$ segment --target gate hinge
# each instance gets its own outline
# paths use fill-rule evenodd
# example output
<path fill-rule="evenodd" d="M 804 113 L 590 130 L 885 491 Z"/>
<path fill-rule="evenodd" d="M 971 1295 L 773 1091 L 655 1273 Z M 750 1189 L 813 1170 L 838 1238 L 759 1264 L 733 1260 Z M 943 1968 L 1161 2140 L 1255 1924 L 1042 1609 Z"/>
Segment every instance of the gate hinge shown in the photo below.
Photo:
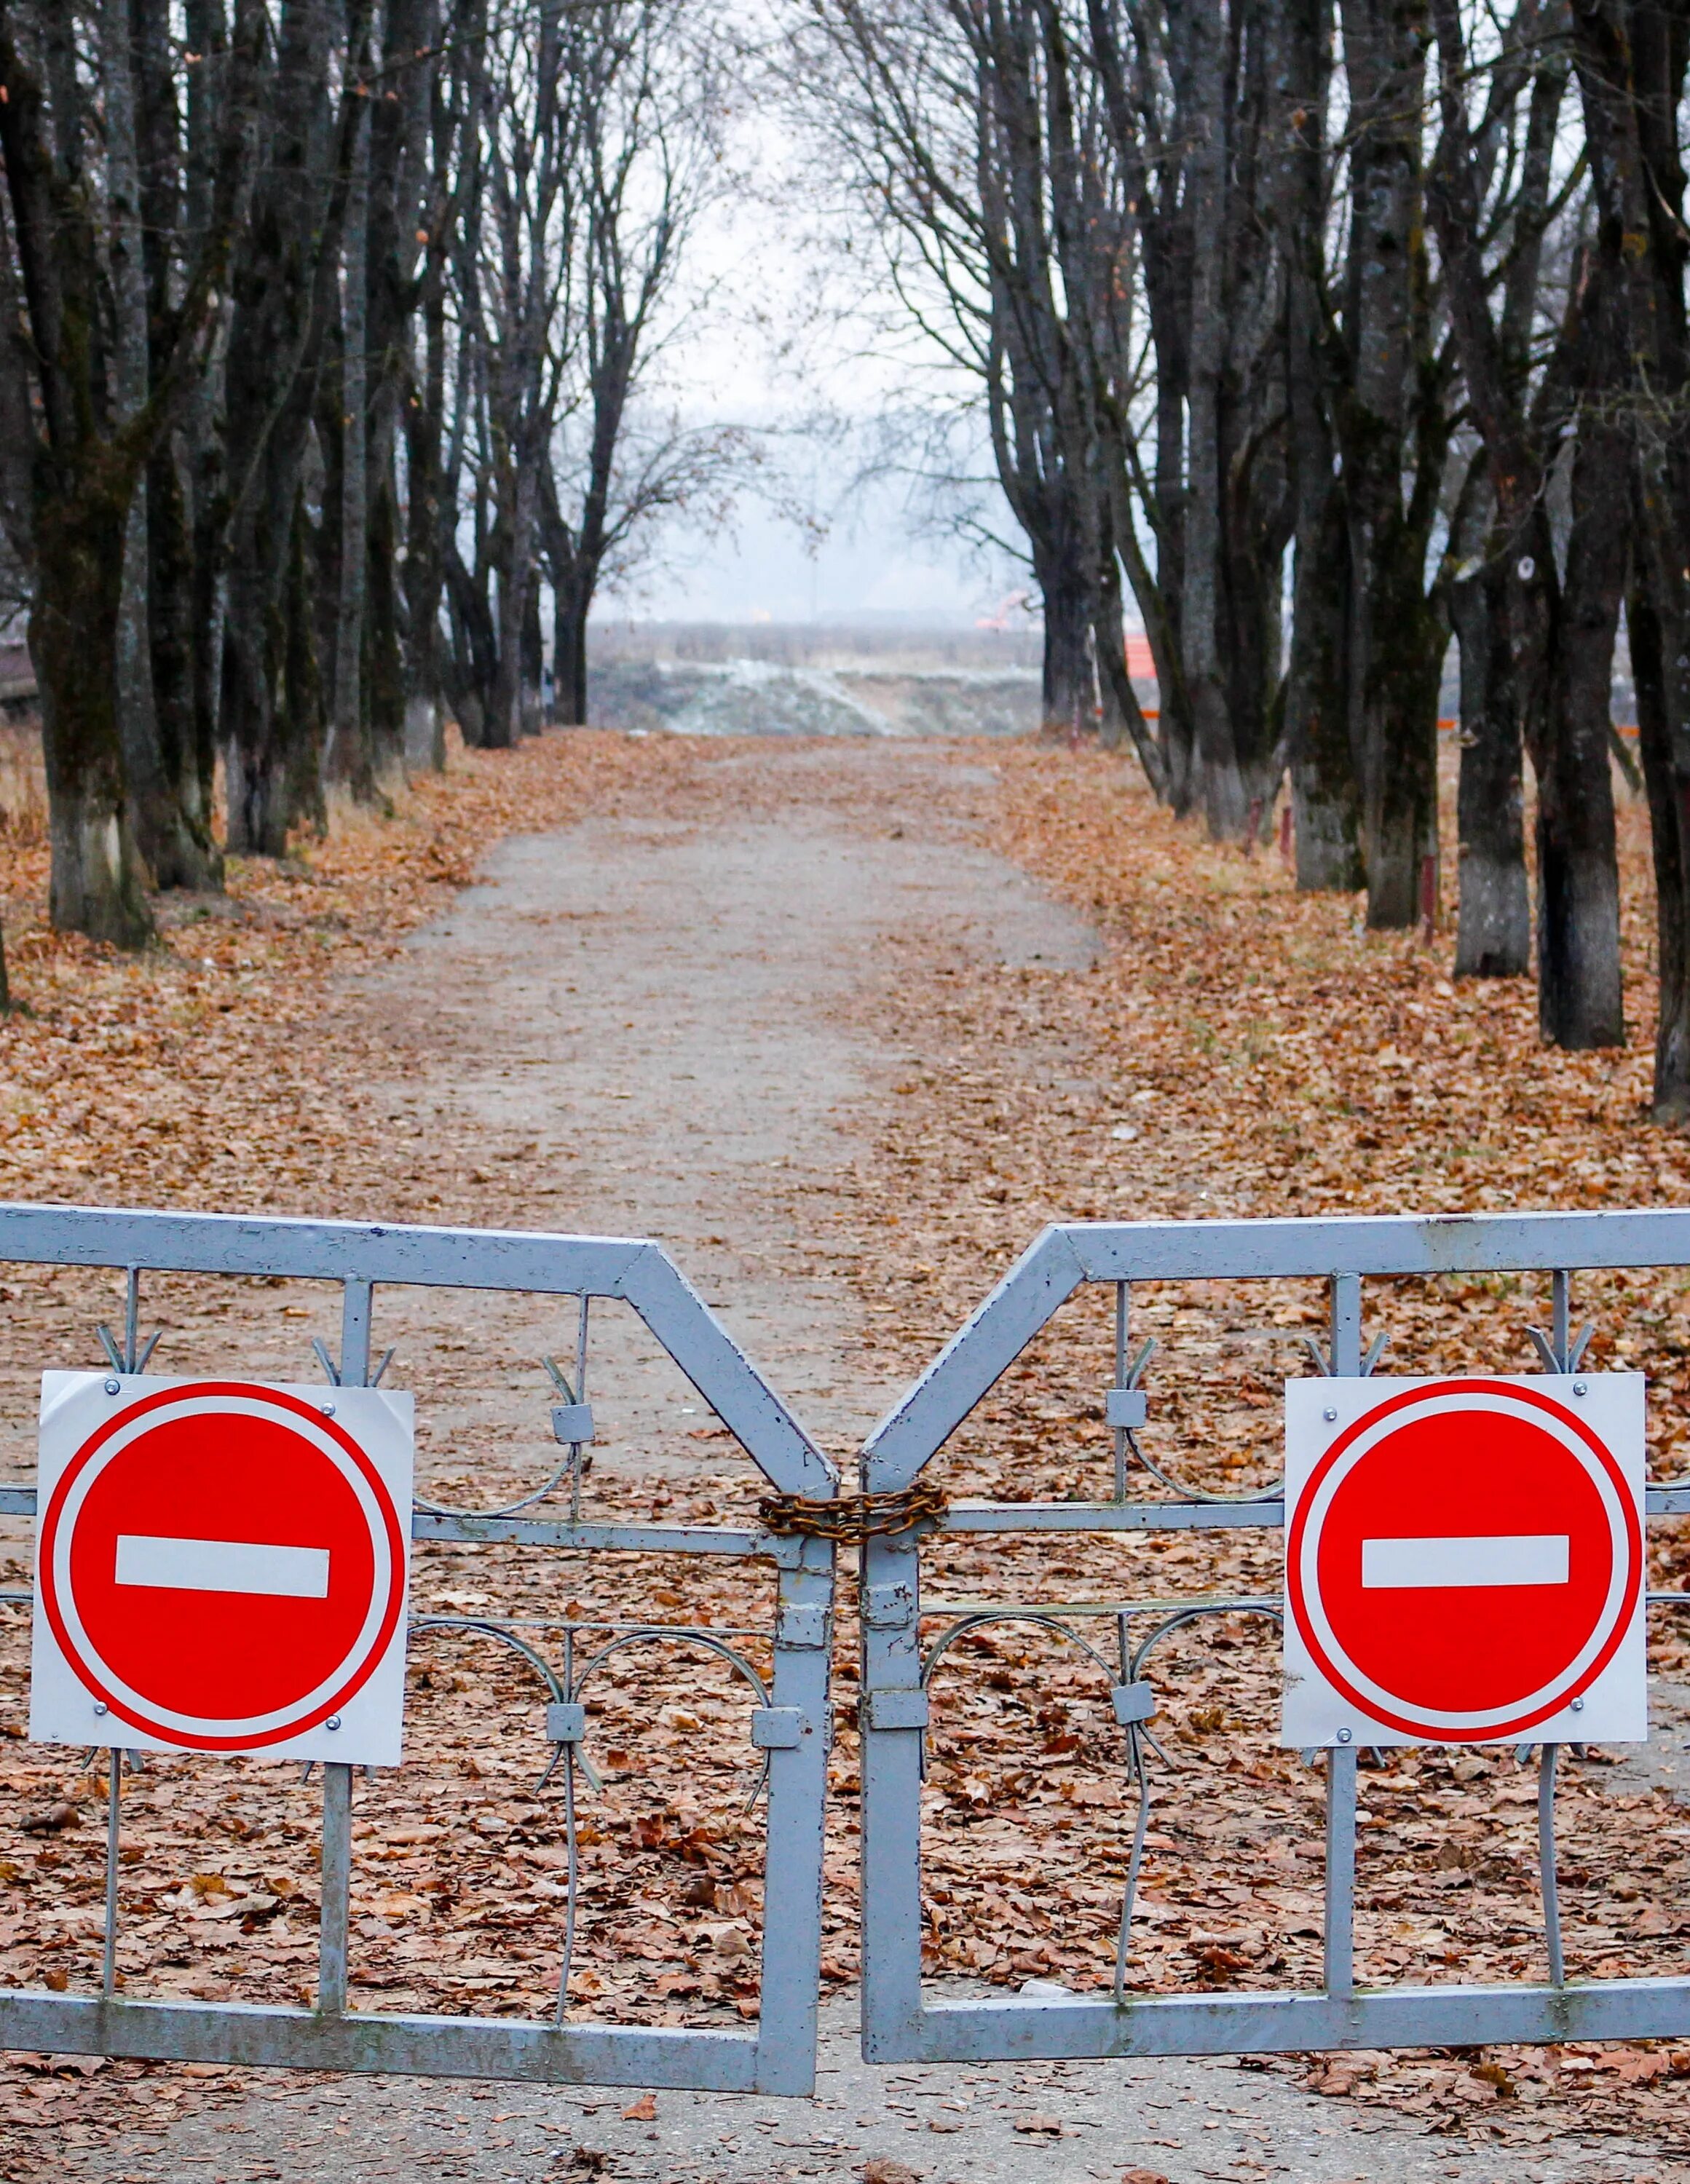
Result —
<path fill-rule="evenodd" d="M 895 1689 L 871 1691 L 866 1694 L 867 1725 L 875 1730 L 925 1729 L 929 1722 L 929 1696 L 924 1690 Z"/>

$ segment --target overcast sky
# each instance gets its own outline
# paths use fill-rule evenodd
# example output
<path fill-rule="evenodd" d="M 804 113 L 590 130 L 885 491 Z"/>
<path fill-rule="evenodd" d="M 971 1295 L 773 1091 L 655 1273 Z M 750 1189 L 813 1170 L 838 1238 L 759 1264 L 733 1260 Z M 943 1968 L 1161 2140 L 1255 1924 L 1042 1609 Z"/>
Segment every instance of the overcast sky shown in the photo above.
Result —
<path fill-rule="evenodd" d="M 742 496 L 731 532 L 707 542 L 686 517 L 670 521 L 658 535 L 658 550 L 633 582 L 603 599 L 599 611 L 609 618 L 797 621 L 903 613 L 951 623 L 992 616 L 1027 580 L 1012 561 L 947 537 L 924 511 L 922 490 L 894 477 L 852 491 L 877 415 L 907 399 L 917 359 L 889 354 L 862 320 L 829 326 L 818 313 L 818 277 L 824 281 L 827 254 L 783 178 L 803 154 L 776 126 L 755 114 L 747 119 L 739 148 L 751 186 L 707 210 L 689 245 L 691 284 L 708 294 L 663 359 L 664 394 L 689 417 L 767 430 L 784 494 L 809 508 L 821 532 L 819 542 L 753 490 Z M 808 435 L 794 428 L 825 412 L 828 426 Z"/>

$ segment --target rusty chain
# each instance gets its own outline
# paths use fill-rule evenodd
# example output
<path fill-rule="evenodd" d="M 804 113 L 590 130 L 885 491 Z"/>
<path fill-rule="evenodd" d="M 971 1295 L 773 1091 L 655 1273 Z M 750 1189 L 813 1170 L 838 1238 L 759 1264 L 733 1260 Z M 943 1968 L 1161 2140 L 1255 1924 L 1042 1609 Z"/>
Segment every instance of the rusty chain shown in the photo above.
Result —
<path fill-rule="evenodd" d="M 949 1504 L 938 1485 L 921 1479 L 907 1488 L 893 1492 L 843 1495 L 830 1500 L 778 1493 L 758 1502 L 759 1517 L 770 1533 L 827 1539 L 843 1544 L 859 1543 L 870 1537 L 900 1533 L 923 1523 L 941 1523 Z"/>

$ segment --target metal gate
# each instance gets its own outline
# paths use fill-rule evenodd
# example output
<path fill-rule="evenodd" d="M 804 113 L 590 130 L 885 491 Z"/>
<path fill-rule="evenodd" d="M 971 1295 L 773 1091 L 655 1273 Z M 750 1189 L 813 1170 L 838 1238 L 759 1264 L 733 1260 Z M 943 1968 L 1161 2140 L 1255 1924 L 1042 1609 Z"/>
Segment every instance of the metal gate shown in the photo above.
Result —
<path fill-rule="evenodd" d="M 1566 1981 L 1560 1945 L 1553 1836 L 1554 1746 L 1540 1750 L 1539 1846 L 1549 1981 L 1358 1990 L 1353 1970 L 1357 1754 L 1353 1745 L 1327 1755 L 1323 1984 L 1318 1991 L 1142 1995 L 1125 1992 L 1122 1970 L 1144 1833 L 1144 1725 L 1153 1701 L 1145 1669 L 1159 1638 L 1196 1617 L 1225 1613 L 1279 1618 L 1280 1596 L 1116 1604 L 1120 1650 L 1110 1660 L 1057 1612 L 1005 1602 L 923 1629 L 919 1529 L 866 1540 L 862 1574 L 864 2053 L 873 2063 L 1289 2051 L 1679 2036 L 1690 2031 L 1690 1978 Z M 874 1497 L 906 1494 L 957 1429 L 1061 1307 L 1084 1284 L 1115 1286 L 1115 1369 L 1104 1412 L 1116 1438 L 1114 1498 L 1105 1502 L 954 1502 L 940 1521 L 949 1533 L 1060 1534 L 1284 1526 L 1283 1499 L 1130 1498 L 1128 1440 L 1146 1420 L 1146 1400 L 1127 1340 L 1131 1284 L 1315 1278 L 1330 1284 L 1330 1345 L 1320 1369 L 1336 1376 L 1370 1373 L 1383 1341 L 1363 1343 L 1363 1284 L 1365 1278 L 1539 1272 L 1553 1276 L 1553 1326 L 1536 1337 L 1548 1370 L 1575 1373 L 1582 1346 L 1570 1321 L 1572 1271 L 1690 1265 L 1690 1213 L 1604 1213 L 1061 1225 L 1045 1231 L 870 1439 L 862 1483 Z M 1081 1643 L 1110 1686 L 1141 1796 L 1113 1992 L 1097 1997 L 937 1999 L 923 1989 L 920 1796 L 931 1671 L 963 1631 L 999 1620 L 1042 1621 Z M 1690 1485 L 1650 1487 L 1650 1516 L 1690 1513 Z"/>
<path fill-rule="evenodd" d="M 574 1799 L 585 1721 L 581 1681 L 591 1668 L 566 1652 L 564 1674 L 493 1618 L 467 1626 L 514 1646 L 546 1680 L 549 1733 L 561 1763 L 571 1856 L 557 2010 L 553 2022 L 371 2012 L 347 2006 L 353 1769 L 332 1764 L 322 1769 L 321 1919 L 315 2008 L 130 1999 L 115 1988 L 121 1763 L 112 1764 L 106 1852 L 103 1975 L 98 1993 L 0 1990 L 0 2045 L 10 2048 L 349 2070 L 800 2093 L 814 2084 L 834 1549 L 826 1540 L 695 1524 L 588 1523 L 579 1519 L 580 1447 L 593 1431 L 583 1385 L 588 1299 L 619 1300 L 632 1308 L 778 1491 L 824 1502 L 835 1493 L 837 1474 L 658 1246 L 644 1241 L 243 1217 L 13 1206 L 0 1209 L 0 1262 L 127 1271 L 130 1309 L 123 1340 L 103 1330 L 114 1374 L 144 1372 L 136 1310 L 142 1276 L 149 1272 L 291 1279 L 339 1284 L 343 1293 L 341 1355 L 318 1354 L 340 1384 L 370 1384 L 372 1305 L 378 1286 L 519 1292 L 581 1300 L 578 1370 L 553 1418 L 556 1438 L 574 1453 L 552 1481 L 571 1478 L 571 1517 L 559 1522 L 533 1505 L 477 1517 L 417 1506 L 413 1538 L 557 1549 L 766 1557 L 778 1571 L 772 1677 L 767 1685 L 741 1658 L 733 1664 L 756 1686 L 751 1737 L 767 1766 L 767 1808 L 759 2018 L 753 2031 L 566 2022 L 569 1950 L 577 1907 Z M 708 1629 L 677 1624 L 623 1630 L 618 1642 L 691 1641 L 721 1654 L 731 1651 Z M 34 1488 L 0 1486 L 0 1513 L 32 1514 Z"/>

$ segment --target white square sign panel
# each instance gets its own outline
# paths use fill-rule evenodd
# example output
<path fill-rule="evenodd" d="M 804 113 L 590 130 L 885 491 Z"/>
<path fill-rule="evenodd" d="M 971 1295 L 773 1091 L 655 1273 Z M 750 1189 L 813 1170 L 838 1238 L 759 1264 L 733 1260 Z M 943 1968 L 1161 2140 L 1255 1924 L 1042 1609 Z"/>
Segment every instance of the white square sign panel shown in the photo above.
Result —
<path fill-rule="evenodd" d="M 414 1441 L 414 1398 L 400 1391 L 48 1371 L 42 1377 L 29 1735 L 43 1742 L 394 1766 L 401 1757 Z"/>
<path fill-rule="evenodd" d="M 1286 1382 L 1286 1582 L 1282 1741 L 1293 1747 L 1631 1741 L 1647 1739 L 1644 1379 L 1638 1373 L 1570 1376 L 1300 1379 Z"/>

